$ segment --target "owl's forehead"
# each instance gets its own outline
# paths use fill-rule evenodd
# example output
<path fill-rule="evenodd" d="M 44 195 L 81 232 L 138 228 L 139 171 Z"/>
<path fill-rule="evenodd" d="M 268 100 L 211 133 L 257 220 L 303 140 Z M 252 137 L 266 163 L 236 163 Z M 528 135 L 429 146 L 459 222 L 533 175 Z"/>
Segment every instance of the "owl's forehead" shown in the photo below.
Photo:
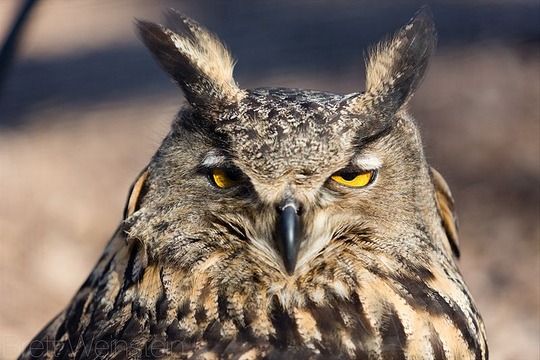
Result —
<path fill-rule="evenodd" d="M 313 174 L 323 171 L 346 158 L 348 149 L 354 136 L 354 124 L 340 113 L 342 101 L 351 95 L 342 95 L 310 90 L 284 89 L 257 89 L 248 91 L 235 113 L 234 118 L 223 122 L 219 129 L 228 135 L 231 142 L 230 152 L 237 160 L 249 165 L 252 171 L 274 177 L 293 171 Z"/>

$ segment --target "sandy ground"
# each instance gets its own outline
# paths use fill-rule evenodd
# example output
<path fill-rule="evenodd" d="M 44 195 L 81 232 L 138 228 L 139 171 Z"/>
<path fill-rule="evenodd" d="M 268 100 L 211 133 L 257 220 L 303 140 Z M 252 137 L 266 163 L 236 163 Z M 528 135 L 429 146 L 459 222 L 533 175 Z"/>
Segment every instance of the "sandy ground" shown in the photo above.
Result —
<path fill-rule="evenodd" d="M 108 5 L 103 2 L 77 2 L 69 7 L 66 2 L 50 1 L 37 8 L 21 49 L 20 61 L 14 66 L 0 98 L 0 359 L 14 358 L 43 325 L 62 309 L 86 277 L 119 222 L 129 186 L 158 146 L 182 100 L 179 92 L 166 81 L 133 34 L 131 22 L 134 16 L 158 20 L 160 12 L 173 2 L 118 2 Z M 539 209 L 540 135 L 540 55 L 538 41 L 518 41 L 443 42 L 422 87 L 413 101 L 412 110 L 421 127 L 430 161 L 444 174 L 453 190 L 459 213 L 462 256 L 460 267 L 484 317 L 488 332 L 492 359 L 539 359 L 540 317 Z M 246 67 L 239 63 L 240 84 L 247 87 L 268 86 L 308 87 L 343 92 L 361 90 L 361 57 L 335 66 L 334 59 L 320 60 L 314 68 L 299 66 L 283 67 L 278 53 L 273 54 L 277 64 L 261 70 L 248 55 L 262 51 L 260 46 L 251 48 L 243 42 L 258 41 L 259 32 L 247 33 L 236 22 L 232 25 L 243 37 L 228 32 L 231 47 L 246 55 Z M 209 10 L 196 7 L 194 2 L 183 2 L 174 6 L 191 15 L 211 19 L 209 26 L 227 28 L 227 22 L 208 16 Z M 16 1 L 0 2 L 0 31 L 5 31 L 16 6 Z M 290 52 L 292 48 L 270 43 L 268 48 Z M 383 33 L 401 25 L 401 20 L 387 26 Z M 317 59 L 329 56 L 325 51 L 320 52 Z M 405 21 L 415 10 L 408 10 Z"/>

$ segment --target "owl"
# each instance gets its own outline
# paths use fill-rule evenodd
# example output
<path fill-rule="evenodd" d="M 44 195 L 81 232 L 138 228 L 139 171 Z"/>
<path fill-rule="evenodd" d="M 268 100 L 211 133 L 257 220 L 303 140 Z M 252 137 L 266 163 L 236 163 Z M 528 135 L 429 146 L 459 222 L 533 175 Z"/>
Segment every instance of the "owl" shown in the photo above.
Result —
<path fill-rule="evenodd" d="M 19 359 L 300 359 L 488 359 L 488 352 L 483 322 L 455 263 L 459 254 L 453 200 L 443 177 L 426 162 L 417 125 L 406 108 L 427 69 L 436 44 L 436 33 L 429 9 L 423 8 L 397 34 L 374 47 L 367 58 L 365 91 L 346 94 L 287 88 L 241 89 L 233 78 L 233 57 L 216 36 L 196 22 L 172 10 L 168 14 L 168 26 L 138 20 L 138 34 L 155 59 L 181 89 L 187 101 L 174 120 L 170 132 L 130 190 L 122 221 L 91 274 L 64 310 L 38 334 Z"/>

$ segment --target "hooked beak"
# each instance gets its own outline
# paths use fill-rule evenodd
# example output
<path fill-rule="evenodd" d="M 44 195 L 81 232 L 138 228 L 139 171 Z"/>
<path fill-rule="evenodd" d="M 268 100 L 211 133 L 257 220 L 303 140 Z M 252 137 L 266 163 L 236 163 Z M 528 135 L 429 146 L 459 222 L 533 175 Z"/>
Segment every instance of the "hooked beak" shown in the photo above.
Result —
<path fill-rule="evenodd" d="M 291 200 L 287 200 L 283 204 L 279 206 L 278 211 L 279 212 L 275 230 L 276 234 L 277 247 L 282 257 L 286 270 L 291 276 L 294 272 L 296 265 L 298 253 L 300 243 L 301 243 L 303 234 L 301 221 L 300 219 L 298 206 Z"/>

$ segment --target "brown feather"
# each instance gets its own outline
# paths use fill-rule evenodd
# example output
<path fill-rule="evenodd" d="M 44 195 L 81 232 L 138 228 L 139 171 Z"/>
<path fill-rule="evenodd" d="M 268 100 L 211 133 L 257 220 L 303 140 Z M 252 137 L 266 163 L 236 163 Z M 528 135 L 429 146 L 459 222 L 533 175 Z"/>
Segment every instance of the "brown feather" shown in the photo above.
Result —
<path fill-rule="evenodd" d="M 454 205 L 454 200 L 448 185 L 441 174 L 433 168 L 431 168 L 432 178 L 435 188 L 437 204 L 442 223 L 448 238 L 449 244 L 455 257 L 460 257 L 458 231 L 458 220 Z"/>

